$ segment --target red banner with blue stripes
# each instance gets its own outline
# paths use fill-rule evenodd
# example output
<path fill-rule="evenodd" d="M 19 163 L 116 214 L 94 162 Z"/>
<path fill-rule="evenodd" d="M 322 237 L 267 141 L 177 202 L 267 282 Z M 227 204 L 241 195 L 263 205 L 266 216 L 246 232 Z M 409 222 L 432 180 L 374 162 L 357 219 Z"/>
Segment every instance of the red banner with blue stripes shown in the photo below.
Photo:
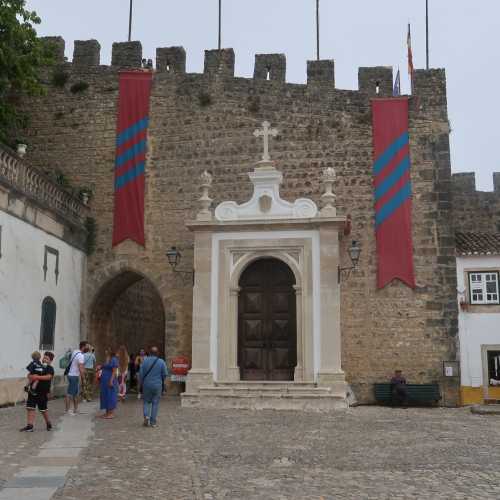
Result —
<path fill-rule="evenodd" d="M 130 239 L 143 246 L 145 245 L 144 226 L 144 202 L 145 170 L 147 147 L 147 133 L 149 121 L 149 107 L 152 77 L 152 72 L 129 71 L 119 73 L 119 94 L 114 182 L 114 206 L 113 247 L 125 240 Z"/>
<path fill-rule="evenodd" d="M 415 288 L 415 280 L 413 260 L 412 227 L 412 200 L 408 122 L 408 98 L 391 98 L 389 99 L 373 99 L 372 104 L 373 142 L 374 153 L 373 178 L 375 197 L 375 220 L 378 266 L 377 277 L 377 288 L 382 288 L 395 279 L 399 279 L 411 288 Z"/>

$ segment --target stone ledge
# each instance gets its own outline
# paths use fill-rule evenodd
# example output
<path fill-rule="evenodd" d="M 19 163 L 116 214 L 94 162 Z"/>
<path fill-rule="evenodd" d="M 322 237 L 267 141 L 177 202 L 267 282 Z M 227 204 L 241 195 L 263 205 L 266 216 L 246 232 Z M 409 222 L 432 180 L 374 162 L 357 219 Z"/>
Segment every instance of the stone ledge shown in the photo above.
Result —
<path fill-rule="evenodd" d="M 290 384 L 281 384 L 277 383 L 268 385 L 264 383 L 243 384 L 237 382 L 231 385 L 199 386 L 199 393 L 222 395 L 237 395 L 248 394 L 254 397 L 266 397 L 270 394 L 282 397 L 293 397 L 294 395 L 315 396 L 323 395 L 332 396 L 330 387 L 319 387 L 312 384 L 305 383 L 296 385 Z"/>
<path fill-rule="evenodd" d="M 325 225 L 332 225 L 340 230 L 344 229 L 347 220 L 347 216 L 337 216 L 335 217 L 320 217 L 297 219 L 266 219 L 258 220 L 250 219 L 246 220 L 224 221 L 218 221 L 215 219 L 209 222 L 203 221 L 188 221 L 186 224 L 187 228 L 192 231 L 208 230 L 224 232 L 230 232 L 238 229 L 241 231 L 257 231 L 263 228 L 275 230 L 286 229 L 293 227 L 294 230 L 307 229 L 315 229 Z"/>
<path fill-rule="evenodd" d="M 181 406 L 187 408 L 222 409 L 272 410 L 284 410 L 314 412 L 326 412 L 347 409 L 348 405 L 345 398 L 338 397 L 324 394 L 313 394 L 307 395 L 295 394 L 291 395 L 277 394 L 248 394 L 244 395 L 238 394 L 195 394 L 185 393 L 181 395 Z"/>
<path fill-rule="evenodd" d="M 486 405 L 475 405 L 470 408 L 470 409 L 473 414 L 484 415 L 500 415 L 500 404 L 490 404 Z"/>

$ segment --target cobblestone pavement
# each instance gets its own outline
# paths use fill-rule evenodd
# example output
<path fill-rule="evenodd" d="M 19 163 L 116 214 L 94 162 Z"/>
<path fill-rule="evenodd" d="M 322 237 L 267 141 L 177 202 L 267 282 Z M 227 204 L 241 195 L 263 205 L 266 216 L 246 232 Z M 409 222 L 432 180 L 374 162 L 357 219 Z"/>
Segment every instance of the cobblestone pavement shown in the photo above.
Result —
<path fill-rule="evenodd" d="M 8 480 L 12 478 L 21 468 L 24 462 L 33 454 L 33 450 L 36 450 L 50 438 L 51 433 L 46 431 L 45 425 L 41 416 L 37 415 L 35 423 L 35 432 L 28 434 L 19 432 L 19 429 L 26 425 L 26 412 L 23 404 L 19 404 L 14 407 L 0 408 L 0 488 Z M 64 413 L 64 399 L 57 399 L 49 402 L 49 410 L 53 423 L 57 425 L 58 418 Z"/>
<path fill-rule="evenodd" d="M 141 428 L 141 410 L 139 401 L 127 401 L 120 409 L 115 421 L 99 421 L 91 447 L 86 451 L 78 468 L 71 473 L 65 487 L 55 497 L 62 499 L 115 499 L 133 498 L 156 499 L 367 499 L 371 498 L 468 499 L 500 499 L 500 417 L 472 415 L 468 409 L 396 409 L 373 407 L 361 407 L 329 415 L 292 412 L 211 411 L 180 408 L 178 399 L 162 400 L 159 428 Z"/>
<path fill-rule="evenodd" d="M 500 499 L 500 416 L 480 416 L 471 414 L 468 409 L 395 409 L 375 407 L 360 407 L 333 414 L 264 411 L 260 412 L 182 409 L 177 398 L 162 400 L 159 428 L 142 428 L 140 401 L 130 400 L 120 407 L 115 420 L 107 421 L 98 420 L 91 446 L 84 451 L 78 466 L 70 471 L 66 485 L 53 496 L 59 499 L 203 499 L 404 499 Z M 28 438 L 37 439 L 37 432 Z"/>

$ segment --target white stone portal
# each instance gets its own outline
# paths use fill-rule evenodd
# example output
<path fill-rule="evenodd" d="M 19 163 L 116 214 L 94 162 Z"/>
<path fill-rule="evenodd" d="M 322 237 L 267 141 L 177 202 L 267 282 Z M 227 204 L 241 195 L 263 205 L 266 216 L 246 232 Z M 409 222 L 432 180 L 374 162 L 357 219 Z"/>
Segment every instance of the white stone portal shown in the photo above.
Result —
<path fill-rule="evenodd" d="M 272 219 L 304 219 L 313 218 L 319 213 L 316 205 L 311 199 L 301 198 L 292 203 L 284 200 L 280 196 L 280 186 L 283 180 L 282 174 L 274 167 L 273 162 L 260 162 L 253 172 L 248 174 L 254 188 L 253 196 L 249 201 L 240 205 L 233 201 L 227 201 L 218 205 L 215 211 L 215 218 L 219 221 L 226 221 Z"/>
<path fill-rule="evenodd" d="M 268 137 L 277 133 L 265 121 L 262 130 L 255 134 L 264 137 L 264 157 L 248 175 L 255 189 L 251 199 L 243 205 L 229 200 L 218 205 L 213 217 L 208 206 L 207 178 L 202 179 L 203 201 L 197 219 L 187 225 L 194 234 L 194 257 L 195 279 L 193 299 L 192 368 L 188 376 L 186 393 L 182 397 L 182 406 L 324 410 L 346 407 L 346 384 L 341 365 L 340 290 L 338 280 L 339 254 L 339 238 L 343 233 L 346 217 L 336 215 L 333 187 L 334 173 L 330 170 L 324 174 L 326 193 L 323 199 L 324 207 L 320 213 L 312 200 L 303 197 L 291 202 L 281 199 L 280 190 L 283 176 L 269 159 Z M 242 369 L 238 364 L 240 276 L 255 261 L 269 258 L 282 260 L 295 275 L 296 345 L 296 364 L 293 368 L 293 381 L 260 380 L 256 382 L 241 379 Z"/>

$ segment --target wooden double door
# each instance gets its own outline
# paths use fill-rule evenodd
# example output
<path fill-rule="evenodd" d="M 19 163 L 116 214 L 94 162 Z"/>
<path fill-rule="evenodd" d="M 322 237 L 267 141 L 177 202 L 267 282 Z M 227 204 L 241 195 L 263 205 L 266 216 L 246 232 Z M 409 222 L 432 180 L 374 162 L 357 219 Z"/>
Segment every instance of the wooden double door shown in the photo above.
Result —
<path fill-rule="evenodd" d="M 265 258 L 254 262 L 243 272 L 239 282 L 240 290 L 238 305 L 238 362 L 241 380 L 293 380 L 297 357 L 296 313 L 295 278 L 290 268 L 283 262 L 277 259 Z"/>

